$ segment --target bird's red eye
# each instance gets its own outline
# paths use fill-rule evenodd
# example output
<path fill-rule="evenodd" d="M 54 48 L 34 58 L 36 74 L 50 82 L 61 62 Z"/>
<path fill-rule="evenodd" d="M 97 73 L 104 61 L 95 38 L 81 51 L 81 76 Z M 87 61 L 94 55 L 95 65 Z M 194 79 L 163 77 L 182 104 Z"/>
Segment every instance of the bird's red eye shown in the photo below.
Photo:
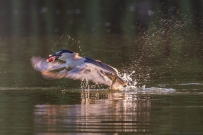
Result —
<path fill-rule="evenodd" d="M 63 52 L 60 52 L 61 55 Z"/>

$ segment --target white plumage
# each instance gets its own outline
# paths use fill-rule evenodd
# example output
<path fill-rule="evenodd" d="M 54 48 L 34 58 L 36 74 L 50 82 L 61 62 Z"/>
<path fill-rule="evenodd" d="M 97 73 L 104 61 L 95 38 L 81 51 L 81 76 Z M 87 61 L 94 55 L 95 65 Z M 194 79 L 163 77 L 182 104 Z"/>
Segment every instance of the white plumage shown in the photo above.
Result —
<path fill-rule="evenodd" d="M 119 78 L 118 72 L 116 69 L 106 64 L 96 60 L 90 58 L 80 57 L 78 54 L 68 50 L 62 50 L 52 55 L 47 59 L 46 59 L 39 57 L 32 57 L 31 60 L 32 65 L 35 70 L 40 71 L 45 78 L 52 79 L 68 78 L 82 80 L 86 80 L 91 81 L 97 84 L 102 84 L 110 86 L 111 89 L 116 89 L 121 86 L 126 85 L 126 81 L 120 77 Z M 65 61 L 66 63 L 55 62 L 56 59 L 59 59 Z M 72 70 L 68 71 L 68 67 L 72 68 Z M 60 70 L 61 71 L 56 71 L 56 70 Z"/>

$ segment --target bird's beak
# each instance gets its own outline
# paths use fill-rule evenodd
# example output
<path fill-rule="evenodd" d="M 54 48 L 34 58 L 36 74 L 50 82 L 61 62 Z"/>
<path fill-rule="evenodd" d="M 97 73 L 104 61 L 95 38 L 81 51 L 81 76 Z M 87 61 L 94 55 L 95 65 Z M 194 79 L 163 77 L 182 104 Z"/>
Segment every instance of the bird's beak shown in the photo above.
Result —
<path fill-rule="evenodd" d="M 47 62 L 53 62 L 58 59 L 59 55 L 55 54 L 51 55 L 49 55 L 48 59 L 47 57 Z"/>

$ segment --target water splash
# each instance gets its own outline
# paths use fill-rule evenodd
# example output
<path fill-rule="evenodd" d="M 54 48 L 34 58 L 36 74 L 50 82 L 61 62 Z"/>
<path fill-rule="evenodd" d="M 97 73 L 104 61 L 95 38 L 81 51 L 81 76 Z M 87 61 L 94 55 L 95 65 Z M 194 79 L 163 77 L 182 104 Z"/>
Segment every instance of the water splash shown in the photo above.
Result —
<path fill-rule="evenodd" d="M 89 89 L 90 87 L 89 83 L 87 79 L 86 79 L 82 81 L 81 81 L 80 85 L 81 89 Z"/>
<path fill-rule="evenodd" d="M 136 86 L 137 85 L 137 81 L 135 80 L 133 80 L 132 76 L 135 72 L 136 71 L 132 71 L 129 75 L 126 73 L 125 72 L 122 78 L 128 82 L 128 86 Z"/>
<path fill-rule="evenodd" d="M 73 47 L 74 46 L 80 44 L 80 40 L 77 40 L 69 35 L 63 34 L 65 35 L 60 35 L 54 44 L 51 49 L 54 53 L 55 52 L 62 49 L 68 49 L 66 48 L 72 49 Z M 82 50 L 80 46 L 79 45 L 79 49 L 78 47 L 79 51 L 83 52 L 82 51 Z"/>
<path fill-rule="evenodd" d="M 137 72 L 133 71 L 129 74 L 125 73 L 123 73 L 123 77 L 121 77 L 127 81 L 127 85 L 125 87 L 121 86 L 118 87 L 118 90 L 126 92 L 136 92 L 138 94 L 166 94 L 175 93 L 176 91 L 175 89 L 171 88 L 167 88 L 153 87 L 145 88 L 145 85 L 140 86 L 136 85 L 138 84 L 136 79 L 133 79 L 133 75 Z M 104 85 L 99 85 L 97 84 L 91 85 L 89 81 L 85 79 L 86 80 L 81 81 L 81 89 L 84 90 L 100 90 L 105 88 Z"/>
<path fill-rule="evenodd" d="M 137 88 L 137 83 L 136 79 L 134 79 L 133 80 L 132 75 L 135 74 L 135 71 L 132 71 L 130 74 L 124 73 L 122 79 L 126 80 L 127 81 L 127 85 L 125 87 L 121 86 L 118 86 L 117 89 L 120 90 L 136 90 Z M 105 88 L 105 86 L 100 84 L 91 84 L 87 79 L 83 79 L 85 80 L 81 81 L 80 88 L 84 90 L 87 89 L 100 89 Z M 144 85 L 140 88 L 145 88 L 145 85 Z"/>

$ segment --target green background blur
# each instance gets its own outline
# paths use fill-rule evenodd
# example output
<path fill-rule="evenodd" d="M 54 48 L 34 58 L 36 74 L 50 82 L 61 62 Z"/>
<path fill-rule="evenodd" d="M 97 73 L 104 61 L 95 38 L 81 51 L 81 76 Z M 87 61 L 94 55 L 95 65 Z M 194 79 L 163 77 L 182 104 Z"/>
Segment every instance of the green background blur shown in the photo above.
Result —
<path fill-rule="evenodd" d="M 81 1 L 73 0 L 1 0 L 0 9 L 0 62 L 1 86 L 49 86 L 62 84 L 66 84 L 68 80 L 47 81 L 43 79 L 39 73 L 33 70 L 30 64 L 30 57 L 35 56 L 47 57 L 49 54 L 62 49 L 69 49 L 80 53 L 81 55 L 98 59 L 119 69 L 119 71 L 129 73 L 135 70 L 137 74 L 133 76 L 141 83 L 146 83 L 160 81 L 168 81 L 172 82 L 183 81 L 188 81 L 193 82 L 202 81 L 203 75 L 202 65 L 203 65 L 203 38 L 202 34 L 203 28 L 203 14 L 202 10 L 203 4 L 202 0 L 146 0 L 83 0 Z"/>

